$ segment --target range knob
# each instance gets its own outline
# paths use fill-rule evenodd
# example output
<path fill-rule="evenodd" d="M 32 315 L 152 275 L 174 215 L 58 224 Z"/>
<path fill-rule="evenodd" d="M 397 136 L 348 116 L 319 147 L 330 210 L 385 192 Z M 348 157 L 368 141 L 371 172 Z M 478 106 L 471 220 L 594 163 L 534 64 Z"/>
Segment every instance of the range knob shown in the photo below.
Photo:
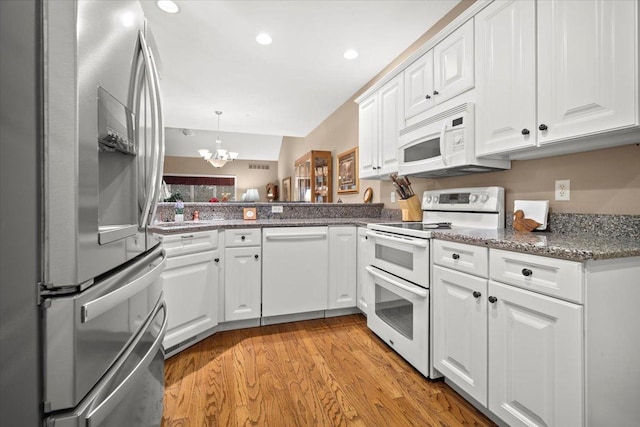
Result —
<path fill-rule="evenodd" d="M 438 196 L 433 196 L 433 199 L 432 200 L 434 204 L 437 203 L 438 203 L 438 198 L 439 200 Z"/>
<path fill-rule="evenodd" d="M 480 199 L 482 203 L 484 203 L 488 201 L 489 200 L 489 196 L 487 194 L 483 194 Z"/>
<path fill-rule="evenodd" d="M 429 203 L 431 203 L 432 199 L 432 198 L 431 196 L 427 196 L 426 198 L 426 202 Z"/>
<path fill-rule="evenodd" d="M 473 203 L 477 201 L 478 200 L 478 196 L 475 194 L 471 194 L 469 198 L 470 202 Z"/>

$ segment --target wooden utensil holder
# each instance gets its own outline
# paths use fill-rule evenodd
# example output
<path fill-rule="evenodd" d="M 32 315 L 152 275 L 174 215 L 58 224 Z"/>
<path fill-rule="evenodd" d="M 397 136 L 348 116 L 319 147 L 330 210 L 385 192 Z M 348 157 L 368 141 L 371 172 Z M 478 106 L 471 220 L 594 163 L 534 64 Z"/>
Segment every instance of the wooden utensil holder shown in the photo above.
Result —
<path fill-rule="evenodd" d="M 409 221 L 413 222 L 418 221 L 422 221 L 423 217 L 423 212 L 421 208 L 421 203 L 417 196 L 415 195 L 403 200 L 399 200 L 399 204 L 402 212 L 402 221 Z"/>

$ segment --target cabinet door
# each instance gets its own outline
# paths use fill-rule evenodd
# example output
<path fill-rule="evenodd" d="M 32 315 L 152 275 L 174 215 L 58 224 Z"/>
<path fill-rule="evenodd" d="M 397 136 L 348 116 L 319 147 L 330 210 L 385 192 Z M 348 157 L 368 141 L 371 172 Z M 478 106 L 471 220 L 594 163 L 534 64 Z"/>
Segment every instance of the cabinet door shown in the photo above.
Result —
<path fill-rule="evenodd" d="M 257 318 L 261 317 L 261 271 L 260 246 L 254 247 L 245 247 L 229 248 L 225 249 L 225 321 L 239 320 Z"/>
<path fill-rule="evenodd" d="M 582 306 L 490 281 L 489 286 L 489 311 L 488 315 L 489 341 L 489 409 L 511 426 L 583 426 L 584 395 L 583 362 L 583 310 Z M 491 304 L 491 297 L 498 299 Z"/>
<path fill-rule="evenodd" d="M 367 311 L 367 305 L 371 298 L 368 294 L 368 288 L 364 283 L 368 276 L 365 268 L 370 262 L 368 248 L 369 248 L 367 236 L 366 237 L 367 227 L 358 227 L 357 246 L 357 259 L 356 282 L 356 292 L 357 306 L 365 315 Z"/>
<path fill-rule="evenodd" d="M 329 227 L 329 275 L 328 298 L 328 308 L 333 309 L 355 307 L 357 296 L 356 288 L 357 248 L 357 242 L 356 227 Z"/>
<path fill-rule="evenodd" d="M 476 155 L 484 155 L 502 153 L 535 146 L 537 131 L 536 119 L 535 2 L 530 0 L 494 1 L 475 17 L 476 63 L 476 88 L 477 94 L 476 117 Z"/>
<path fill-rule="evenodd" d="M 378 143 L 379 139 L 378 126 L 378 108 L 377 93 L 362 102 L 359 106 L 359 177 L 364 178 L 377 177 L 378 173 Z"/>
<path fill-rule="evenodd" d="M 430 108 L 434 105 L 433 87 L 433 50 L 430 50 L 422 56 L 404 70 L 405 114 L 405 118 L 408 119 Z"/>
<path fill-rule="evenodd" d="M 638 76 L 637 72 L 638 48 L 637 22 L 638 18 L 638 1 L 585 0 L 578 1 L 546 0 L 538 3 L 538 124 L 546 126 L 547 130 L 539 131 L 538 140 L 541 144 L 635 124 L 637 120 Z"/>
<path fill-rule="evenodd" d="M 487 280 L 437 266 L 433 266 L 433 298 L 434 320 L 433 325 L 434 367 L 480 403 L 486 406 L 487 398 Z"/>
<path fill-rule="evenodd" d="M 469 20 L 459 28 L 448 36 L 434 47 L 434 100 L 436 104 L 440 103 L 473 87 L 474 85 L 474 38 L 473 20 Z"/>
<path fill-rule="evenodd" d="M 181 343 L 217 325 L 218 321 L 217 306 L 219 264 L 215 260 L 220 258 L 218 250 L 169 258 L 168 257 L 166 267 L 161 276 L 164 296 L 167 303 L 168 321 L 167 329 L 163 343 L 165 349 Z"/>
<path fill-rule="evenodd" d="M 379 167 L 378 174 L 385 177 L 389 174 L 398 170 L 398 146 L 399 130 L 404 127 L 403 80 L 401 74 L 380 88 L 379 92 L 380 112 L 379 163 Z"/>

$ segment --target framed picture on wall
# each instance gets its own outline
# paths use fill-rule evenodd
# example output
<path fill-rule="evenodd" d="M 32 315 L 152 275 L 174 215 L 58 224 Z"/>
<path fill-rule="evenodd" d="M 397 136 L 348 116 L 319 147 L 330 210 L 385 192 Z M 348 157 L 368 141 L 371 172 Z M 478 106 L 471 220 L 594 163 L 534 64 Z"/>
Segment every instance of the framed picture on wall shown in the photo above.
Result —
<path fill-rule="evenodd" d="M 287 177 L 282 180 L 282 194 L 281 192 L 282 201 L 291 201 L 291 177 Z"/>
<path fill-rule="evenodd" d="M 338 188 L 337 193 L 355 193 L 359 192 L 358 165 L 358 146 L 352 149 L 340 154 L 337 156 L 338 172 Z"/>

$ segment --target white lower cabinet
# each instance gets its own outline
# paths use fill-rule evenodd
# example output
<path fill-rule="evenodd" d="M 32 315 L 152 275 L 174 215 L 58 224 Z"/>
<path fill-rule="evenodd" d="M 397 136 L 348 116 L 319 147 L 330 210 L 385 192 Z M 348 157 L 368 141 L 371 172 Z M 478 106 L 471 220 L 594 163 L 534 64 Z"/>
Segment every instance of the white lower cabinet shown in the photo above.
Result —
<path fill-rule="evenodd" d="M 438 266 L 433 266 L 433 277 L 434 320 L 433 324 L 434 360 L 434 367 L 481 404 L 487 406 L 487 279 L 474 276 Z"/>
<path fill-rule="evenodd" d="M 366 316 L 368 303 L 372 298 L 368 296 L 367 291 L 368 287 L 365 285 L 368 275 L 365 268 L 369 263 L 369 246 L 367 243 L 367 235 L 366 237 L 367 227 L 358 227 L 357 234 L 357 259 L 356 282 L 356 300 L 357 306 Z"/>
<path fill-rule="evenodd" d="M 217 300 L 220 269 L 220 259 L 217 247 L 217 231 L 212 231 L 159 236 L 167 255 L 166 267 L 161 276 L 164 296 L 167 303 L 168 321 L 167 329 L 163 343 L 165 350 L 187 342 L 200 334 L 218 325 L 218 304 Z"/>
<path fill-rule="evenodd" d="M 488 332 L 489 339 L 488 354 L 489 396 L 488 409 L 512 426 L 583 426 L 583 392 L 584 388 L 583 371 L 583 307 L 579 305 L 496 282 L 489 281 L 489 294 Z"/>
<path fill-rule="evenodd" d="M 490 277 L 508 277 L 513 283 L 521 283 L 520 275 L 527 282 L 535 281 L 537 275 L 548 275 L 551 270 L 561 278 L 574 277 L 579 283 L 544 281 L 562 292 L 582 286 L 582 276 L 577 277 L 563 270 L 575 271 L 581 263 L 523 254 L 513 254 L 520 264 L 517 272 L 506 259 L 511 259 L 511 251 L 491 250 L 482 247 L 435 240 L 434 253 L 441 253 L 434 260 L 433 268 L 434 318 L 434 367 L 467 394 L 511 426 L 584 426 L 584 341 L 583 306 L 578 304 L 467 273 L 466 271 L 482 271 L 486 275 L 488 262 Z M 451 251 L 450 259 L 444 255 Z"/>
<path fill-rule="evenodd" d="M 356 227 L 352 226 L 329 227 L 329 272 L 328 295 L 328 309 L 332 309 L 356 307 L 357 299 L 357 232 Z"/>
<path fill-rule="evenodd" d="M 233 321 L 260 318 L 261 314 L 261 276 L 262 266 L 259 229 L 246 230 L 246 234 L 240 230 L 225 230 L 225 241 L 228 245 L 225 249 L 224 273 L 225 299 L 225 321 Z"/>

